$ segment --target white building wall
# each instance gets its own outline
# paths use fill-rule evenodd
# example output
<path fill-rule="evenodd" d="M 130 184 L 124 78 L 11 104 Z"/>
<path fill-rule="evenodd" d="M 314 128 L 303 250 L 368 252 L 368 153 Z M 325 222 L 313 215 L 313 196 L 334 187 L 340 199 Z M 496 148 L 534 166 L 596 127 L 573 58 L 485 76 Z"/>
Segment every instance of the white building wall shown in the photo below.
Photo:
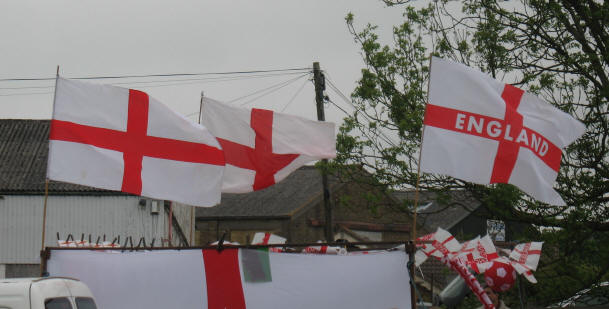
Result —
<path fill-rule="evenodd" d="M 195 246 L 194 241 L 190 239 L 195 237 L 194 233 L 195 229 L 194 224 L 194 220 L 191 220 L 193 216 L 193 209 L 196 207 L 188 205 L 174 202 L 173 205 L 173 212 L 174 220 L 176 220 L 180 226 L 184 234 L 184 236 L 188 241 L 188 245 Z"/>
<path fill-rule="evenodd" d="M 90 233 L 94 242 L 100 236 L 106 235 L 106 239 L 111 241 L 115 237 L 120 235 L 122 244 L 126 236 L 132 236 L 135 246 L 140 237 L 145 237 L 148 246 L 154 237 L 156 246 L 161 246 L 161 238 L 166 238 L 168 228 L 167 216 L 161 207 L 159 214 L 150 214 L 150 202 L 145 206 L 139 205 L 140 197 L 132 196 L 72 196 L 49 196 L 47 204 L 47 216 L 45 246 L 57 246 L 57 231 L 63 240 L 69 233 L 79 240 L 83 232 L 87 238 Z M 44 196 L 31 196 L 5 195 L 0 201 L 0 264 L 36 264 L 40 262 L 40 253 L 42 238 L 42 220 Z"/>

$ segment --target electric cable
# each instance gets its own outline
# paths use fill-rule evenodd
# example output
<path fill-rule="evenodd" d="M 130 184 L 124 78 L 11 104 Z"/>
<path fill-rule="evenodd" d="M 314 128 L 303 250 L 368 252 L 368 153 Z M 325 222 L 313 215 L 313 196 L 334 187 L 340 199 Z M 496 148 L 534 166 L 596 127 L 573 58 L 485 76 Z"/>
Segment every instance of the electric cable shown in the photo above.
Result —
<path fill-rule="evenodd" d="M 243 103 L 239 106 L 244 106 L 257 100 L 261 98 L 279 90 L 285 87 L 299 79 L 313 73 L 309 73 L 300 77 L 285 83 L 285 84 L 278 87 L 272 90 L 270 90 L 263 94 L 250 100 Z"/>
<path fill-rule="evenodd" d="M 303 74 L 302 72 L 288 72 L 286 73 L 251 75 L 231 77 L 224 76 L 220 77 L 195 78 L 185 79 L 171 79 L 148 81 L 142 81 L 120 82 L 105 84 L 108 85 L 133 85 L 144 84 L 165 83 L 169 84 L 164 84 L 141 86 L 138 88 L 150 88 L 196 84 L 210 83 L 217 82 L 240 80 L 258 79 L 292 75 Z M 0 90 L 10 90 L 33 89 L 52 89 L 56 86 L 52 85 L 53 86 L 35 86 L 13 87 L 0 87 Z M 34 92 L 14 93 L 0 94 L 0 96 L 11 96 L 32 95 L 53 93 L 52 91 L 50 92 Z"/>
<path fill-rule="evenodd" d="M 305 80 L 297 91 L 288 102 L 281 110 L 281 112 L 284 112 L 287 107 L 289 107 L 294 100 L 300 93 L 304 88 L 305 85 L 310 81 L 309 79 L 305 79 Z"/>
<path fill-rule="evenodd" d="M 282 69 L 262 70 L 242 71 L 220 72 L 189 73 L 177 73 L 155 74 L 133 75 L 100 76 L 72 77 L 69 79 L 79 79 L 83 80 L 90 79 L 110 79 L 133 78 L 161 77 L 191 76 L 219 75 L 244 74 L 265 73 L 276 72 L 299 71 L 311 71 L 313 68 L 306 67 L 304 68 L 290 68 Z M 17 81 L 36 81 L 55 80 L 56 77 L 50 77 L 46 78 L 10 78 L 0 79 L 0 82 Z"/>
<path fill-rule="evenodd" d="M 326 79 L 331 89 L 341 97 L 341 98 L 355 109 L 357 109 L 353 103 L 337 88 L 328 76 Z M 378 134 L 384 141 L 385 142 L 390 145 L 394 147 L 398 147 L 397 146 L 383 131 L 379 130 L 378 129 Z M 369 116 L 364 113 L 360 114 L 369 121 L 373 122 L 372 121 Z M 348 115 L 351 115 L 345 111 L 341 108 L 342 111 Z M 338 107 L 337 105 L 332 102 L 331 103 Z"/>
<path fill-rule="evenodd" d="M 312 73 L 308 72 L 304 74 L 303 74 L 291 79 L 284 81 L 281 82 L 260 90 L 258 90 L 249 94 L 236 98 L 226 102 L 227 103 L 232 103 L 248 97 L 262 93 L 269 90 L 272 92 L 276 91 L 277 89 L 273 89 L 279 87 L 278 89 L 281 88 L 293 82 L 310 74 Z M 242 106 L 248 103 L 248 102 L 241 104 Z"/>

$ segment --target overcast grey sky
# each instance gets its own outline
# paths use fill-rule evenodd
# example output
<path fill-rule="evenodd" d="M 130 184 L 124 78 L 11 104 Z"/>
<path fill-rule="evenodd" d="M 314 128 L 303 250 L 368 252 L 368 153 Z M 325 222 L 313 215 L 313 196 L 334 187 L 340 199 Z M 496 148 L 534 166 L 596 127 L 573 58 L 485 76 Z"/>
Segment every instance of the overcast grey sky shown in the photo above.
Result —
<path fill-rule="evenodd" d="M 359 26 L 369 22 L 380 26 L 379 31 L 386 40 L 391 38 L 391 27 L 401 21 L 403 8 L 388 8 L 379 0 L 181 0 L 171 1 L 149 0 L 77 0 L 3 0 L 0 4 L 0 79 L 43 77 L 53 77 L 59 64 L 61 76 L 68 77 L 243 71 L 309 67 L 317 60 L 338 88 L 349 97 L 363 65 L 359 49 L 346 27 L 344 19 L 348 12 L 353 12 Z M 211 98 L 228 101 L 299 76 L 291 75 L 238 80 L 191 80 L 172 85 L 168 78 L 159 78 L 97 81 L 101 83 L 131 82 L 120 86 L 143 90 L 178 112 L 195 120 L 201 91 Z M 51 118 L 52 94 L 54 81 L 30 82 L 0 82 L 0 118 Z M 274 93 L 251 102 L 259 94 L 234 102 L 251 107 L 267 108 L 316 119 L 313 86 L 303 77 Z M 344 115 L 334 107 L 326 106 L 327 120 L 339 122 Z M 333 101 L 346 108 L 346 104 L 332 91 L 327 90 Z M 194 78 L 180 77 L 172 80 Z M 164 82 L 143 83 L 156 80 Z"/>

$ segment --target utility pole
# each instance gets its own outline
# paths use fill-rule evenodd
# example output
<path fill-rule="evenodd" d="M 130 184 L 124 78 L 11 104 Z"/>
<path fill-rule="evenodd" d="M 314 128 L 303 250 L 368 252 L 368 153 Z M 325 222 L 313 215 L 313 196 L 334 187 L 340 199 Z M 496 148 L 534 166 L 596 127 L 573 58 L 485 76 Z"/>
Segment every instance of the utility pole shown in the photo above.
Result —
<path fill-rule="evenodd" d="M 318 62 L 313 62 L 313 74 L 315 90 L 315 95 L 317 110 L 317 116 L 319 121 L 325 121 L 325 116 L 323 103 L 324 101 L 325 79 L 323 74 L 320 69 L 320 66 Z M 322 170 L 323 197 L 325 218 L 325 236 L 327 242 L 334 242 L 333 229 L 332 209 L 330 201 L 330 194 L 328 186 L 328 180 L 326 171 Z M 328 160 L 323 158 L 322 163 L 324 168 L 326 167 Z"/>

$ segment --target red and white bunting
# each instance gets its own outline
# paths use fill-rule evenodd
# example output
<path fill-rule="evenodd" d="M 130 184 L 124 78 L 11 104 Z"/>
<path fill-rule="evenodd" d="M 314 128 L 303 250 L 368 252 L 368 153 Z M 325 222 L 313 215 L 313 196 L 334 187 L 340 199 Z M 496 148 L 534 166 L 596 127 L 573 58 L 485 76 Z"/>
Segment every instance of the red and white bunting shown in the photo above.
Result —
<path fill-rule="evenodd" d="M 488 235 L 481 238 L 479 236 L 474 239 L 464 243 L 462 248 L 456 256 L 459 259 L 466 265 L 472 268 L 477 273 L 483 273 L 491 265 L 491 261 L 499 257 L 496 249 L 492 241 Z"/>
<path fill-rule="evenodd" d="M 256 232 L 252 240 L 251 244 L 255 245 L 262 244 L 285 244 L 287 240 L 287 239 L 277 235 L 270 233 Z M 271 247 L 270 246 L 269 251 L 274 252 L 283 252 L 282 248 L 275 247 Z"/>
<path fill-rule="evenodd" d="M 457 272 L 464 280 L 468 287 L 472 290 L 479 300 L 483 305 L 484 309 L 496 309 L 489 297 L 481 286 L 476 277 L 471 274 L 467 268 L 460 260 L 456 259 L 452 259 L 448 257 L 442 258 L 442 262 L 450 268 Z"/>
<path fill-rule="evenodd" d="M 347 255 L 347 252 L 348 253 L 346 249 L 341 247 L 336 247 L 324 245 L 320 246 L 309 246 L 304 248 L 302 252 L 305 253 L 320 254 L 341 255 Z"/>
<path fill-rule="evenodd" d="M 536 270 L 539 262 L 543 242 L 530 242 L 516 245 L 512 251 L 509 257 L 513 260 L 520 264 L 524 265 L 528 268 L 532 270 Z"/>
<path fill-rule="evenodd" d="M 496 260 L 500 262 L 509 264 L 515 269 L 517 273 L 524 276 L 529 282 L 533 283 L 537 283 L 537 281 L 533 274 L 532 270 L 525 265 L 518 262 L 505 257 L 500 257 Z"/>
<path fill-rule="evenodd" d="M 456 253 L 460 250 L 461 246 L 457 240 L 447 231 L 439 228 L 437 230 L 429 240 L 433 240 L 431 244 L 423 244 L 421 248 L 416 252 L 415 257 L 415 264 L 417 267 L 425 261 L 427 257 L 432 256 L 438 259 L 440 259 L 446 256 L 452 255 Z"/>

